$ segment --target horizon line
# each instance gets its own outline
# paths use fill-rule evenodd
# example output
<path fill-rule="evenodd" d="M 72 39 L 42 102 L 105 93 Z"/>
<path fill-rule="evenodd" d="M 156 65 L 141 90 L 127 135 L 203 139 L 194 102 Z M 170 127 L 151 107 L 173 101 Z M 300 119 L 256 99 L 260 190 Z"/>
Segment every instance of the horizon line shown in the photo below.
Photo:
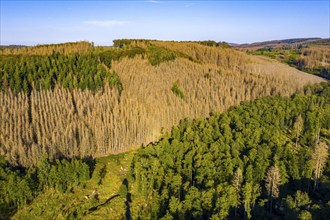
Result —
<path fill-rule="evenodd" d="M 330 38 L 314 37 L 297 37 L 293 38 L 275 39 L 260 41 L 255 41 L 248 43 L 249 42 L 241 43 L 232 42 L 224 41 L 218 41 L 213 39 L 195 40 L 167 40 L 155 39 L 135 38 L 123 38 L 113 39 L 111 45 L 102 44 L 98 44 L 94 46 L 112 46 L 114 40 L 141 40 L 152 41 L 156 41 L 183 42 L 195 42 L 210 41 L 214 41 L 218 43 L 220 42 L 224 42 L 230 44 L 238 45 L 251 44 L 264 42 L 279 41 L 287 40 L 302 39 L 313 39 L 317 40 L 324 39 L 330 39 Z M 54 43 L 47 43 L 27 44 L 0 44 L 1 47 L 17 46 L 18 47 L 30 47 L 48 45 L 55 45 L 71 43 L 87 42 L 95 44 L 95 42 L 94 41 L 84 40 L 79 40 L 75 41 L 70 41 Z"/>

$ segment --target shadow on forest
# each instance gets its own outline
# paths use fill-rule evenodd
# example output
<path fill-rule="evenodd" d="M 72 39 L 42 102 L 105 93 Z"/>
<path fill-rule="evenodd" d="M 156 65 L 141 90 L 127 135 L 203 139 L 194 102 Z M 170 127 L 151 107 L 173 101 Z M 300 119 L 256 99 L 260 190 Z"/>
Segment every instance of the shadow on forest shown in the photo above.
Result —
<path fill-rule="evenodd" d="M 104 206 L 105 205 L 115 198 L 121 196 L 126 199 L 125 201 L 126 209 L 125 216 L 127 220 L 129 220 L 131 219 L 130 208 L 130 203 L 132 202 L 131 197 L 131 193 L 128 192 L 128 180 L 125 178 L 122 182 L 122 184 L 120 188 L 119 194 L 114 195 L 109 198 L 103 203 L 89 209 L 88 211 L 91 212 L 95 211 L 100 207 Z"/>
<path fill-rule="evenodd" d="M 318 189 L 314 190 L 313 181 L 306 178 L 302 178 L 298 180 L 291 180 L 287 183 L 280 186 L 279 188 L 280 194 L 279 198 L 273 200 L 272 209 L 270 209 L 270 204 L 268 200 L 268 195 L 264 189 L 256 204 L 252 206 L 251 214 L 253 219 L 299 219 L 299 215 L 304 211 L 309 211 L 313 218 L 320 219 L 329 219 L 328 217 L 330 213 L 330 207 L 326 205 L 326 201 L 329 201 L 330 195 L 330 184 L 326 183 L 321 183 Z M 312 201 L 292 209 L 286 200 L 289 196 L 293 197 L 295 202 L 302 198 L 295 198 L 295 194 L 298 190 L 304 193 L 308 193 L 308 198 Z M 247 215 L 246 214 L 243 206 L 241 205 L 236 211 L 236 216 L 235 213 L 235 209 L 231 208 L 229 213 L 228 219 L 232 220 L 247 219 Z M 314 203 L 315 203 L 322 207 L 319 209 L 314 209 L 309 206 Z M 259 203 L 264 199 L 264 204 Z M 323 200 L 323 208 L 322 206 L 322 202 Z"/>
<path fill-rule="evenodd" d="M 125 214 L 126 220 L 130 220 L 131 219 L 130 208 L 130 203 L 132 202 L 131 199 L 131 193 L 128 192 L 129 187 L 128 184 L 128 180 L 125 178 L 122 183 L 122 186 L 124 189 L 126 199 L 125 203 L 126 207 L 126 211 Z"/>
<path fill-rule="evenodd" d="M 114 195 L 109 198 L 103 203 L 89 209 L 89 211 L 94 211 L 98 209 L 100 207 L 105 205 L 111 201 L 113 199 L 121 195 L 117 194 L 115 195 Z"/>

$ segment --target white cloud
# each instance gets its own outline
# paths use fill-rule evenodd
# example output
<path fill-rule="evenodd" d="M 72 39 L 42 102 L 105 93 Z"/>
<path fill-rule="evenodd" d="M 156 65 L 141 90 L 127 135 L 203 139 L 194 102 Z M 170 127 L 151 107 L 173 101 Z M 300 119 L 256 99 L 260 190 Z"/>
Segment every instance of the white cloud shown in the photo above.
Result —
<path fill-rule="evenodd" d="M 162 1 L 154 0 L 147 0 L 147 2 L 152 3 L 158 4 L 163 3 Z"/>
<path fill-rule="evenodd" d="M 128 21 L 112 20 L 92 20 L 88 21 L 85 21 L 82 23 L 94 26 L 103 27 L 110 27 L 119 26 L 129 23 Z"/>
<path fill-rule="evenodd" d="M 195 5 L 195 3 L 188 3 L 190 4 L 185 4 L 185 7 L 188 7 L 186 8 L 191 7 Z"/>

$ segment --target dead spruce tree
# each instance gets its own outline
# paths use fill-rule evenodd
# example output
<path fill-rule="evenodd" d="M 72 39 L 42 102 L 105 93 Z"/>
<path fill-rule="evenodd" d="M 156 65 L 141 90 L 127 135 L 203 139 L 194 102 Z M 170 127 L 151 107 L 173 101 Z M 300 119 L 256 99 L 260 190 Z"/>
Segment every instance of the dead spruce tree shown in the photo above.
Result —
<path fill-rule="evenodd" d="M 268 194 L 269 206 L 270 213 L 272 213 L 273 199 L 278 198 L 279 194 L 279 187 L 281 182 L 280 173 L 278 168 L 276 164 L 273 166 L 272 166 L 268 169 L 265 181 L 265 186 Z"/>
<path fill-rule="evenodd" d="M 314 190 L 318 189 L 319 184 L 319 180 L 321 176 L 328 157 L 329 146 L 323 141 L 321 141 L 317 144 L 316 144 L 313 150 L 312 157 L 312 166 L 313 172 L 314 186 Z"/>

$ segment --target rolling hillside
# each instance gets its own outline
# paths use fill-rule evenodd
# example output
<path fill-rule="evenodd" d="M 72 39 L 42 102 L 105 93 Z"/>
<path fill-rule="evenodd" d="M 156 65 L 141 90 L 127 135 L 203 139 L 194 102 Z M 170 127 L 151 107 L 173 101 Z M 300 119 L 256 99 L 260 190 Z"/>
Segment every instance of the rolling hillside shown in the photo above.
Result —
<path fill-rule="evenodd" d="M 271 47 L 279 47 L 287 45 L 293 45 L 311 43 L 317 42 L 324 39 L 318 38 L 295 38 L 293 39 L 274 40 L 269 41 L 259 42 L 247 44 L 238 44 L 234 45 L 237 47 L 244 48 L 254 48 Z"/>
<path fill-rule="evenodd" d="M 274 41 L 270 41 L 248 44 L 235 45 L 235 47 L 240 49 L 252 55 L 260 55 L 269 57 L 290 65 L 291 66 L 303 71 L 306 72 L 317 75 L 326 79 L 330 79 L 330 39 L 328 38 L 323 39 L 313 38 L 301 38 L 297 39 L 291 39 Z"/>
<path fill-rule="evenodd" d="M 13 165 L 36 166 L 42 155 L 47 154 L 50 159 L 61 158 L 86 158 L 104 156 L 110 154 L 124 152 L 152 142 L 182 119 L 206 117 L 215 112 L 223 112 L 232 106 L 238 105 L 242 101 L 253 100 L 264 96 L 275 95 L 289 96 L 295 92 L 302 91 L 304 85 L 322 82 L 321 78 L 305 73 L 270 59 L 252 56 L 228 47 L 211 47 L 192 42 L 172 42 L 137 40 L 117 40 L 112 48 L 95 47 L 87 42 L 17 48 L 1 49 L 0 78 L 1 91 L 0 96 L 0 152 Z"/>

